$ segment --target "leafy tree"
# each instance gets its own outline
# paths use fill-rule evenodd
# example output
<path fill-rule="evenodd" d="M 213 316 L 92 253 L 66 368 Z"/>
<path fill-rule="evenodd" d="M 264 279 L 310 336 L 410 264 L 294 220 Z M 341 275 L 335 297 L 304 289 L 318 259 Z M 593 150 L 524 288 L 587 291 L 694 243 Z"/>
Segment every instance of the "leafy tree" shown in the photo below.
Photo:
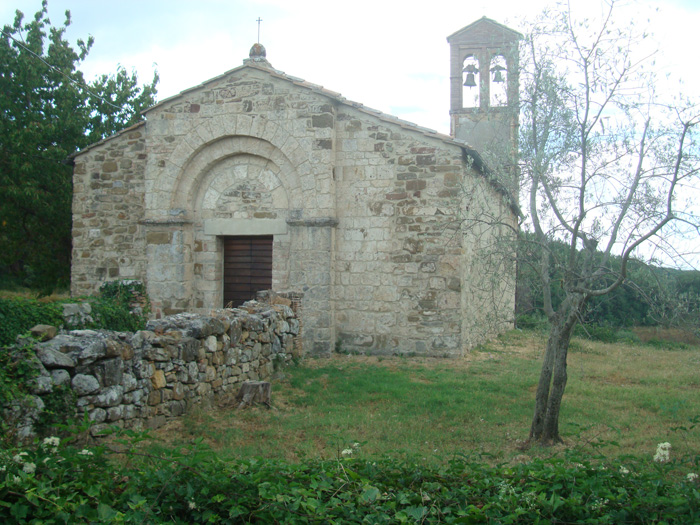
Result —
<path fill-rule="evenodd" d="M 18 10 L 12 24 L 3 26 L 0 44 L 0 191 L 0 272 L 10 273 L 32 286 L 48 291 L 58 284 L 66 283 L 69 277 L 71 242 L 72 171 L 67 160 L 73 152 L 140 120 L 140 111 L 155 103 L 157 73 L 149 86 L 139 87 L 135 73 L 130 75 L 121 67 L 115 75 L 104 75 L 87 85 L 79 68 L 92 46 L 92 39 L 78 40 L 76 50 L 65 40 L 65 33 L 70 23 L 70 12 L 66 10 L 66 20 L 61 27 L 53 27 L 47 16 L 47 4 L 44 0 L 41 10 L 28 22 Z"/>
<path fill-rule="evenodd" d="M 676 280 L 667 278 L 668 269 L 648 264 L 633 258 L 628 263 L 627 278 L 620 286 L 604 296 L 591 297 L 581 318 L 581 322 L 614 327 L 637 326 L 658 324 L 659 320 L 652 314 L 659 297 L 678 294 Z M 538 272 L 538 266 L 542 256 L 542 247 L 538 244 L 535 235 L 529 232 L 523 232 L 518 255 L 518 295 L 516 305 L 516 316 L 536 315 L 544 311 L 543 291 Z M 551 257 L 561 261 L 567 254 L 567 246 L 563 241 L 554 240 L 546 247 Z M 563 288 L 555 285 L 551 290 L 552 307 L 556 310 L 564 299 L 565 295 Z M 562 282 L 561 265 L 551 264 L 549 270 L 549 281 L 553 283 Z M 622 262 L 620 256 L 612 256 L 608 262 L 614 272 L 619 272 Z M 596 258 L 597 264 L 602 261 L 603 254 L 598 252 Z M 692 272 L 677 271 L 679 276 L 694 274 Z"/>
<path fill-rule="evenodd" d="M 640 257 L 639 246 L 652 244 L 679 259 L 671 241 L 689 233 L 697 236 L 699 219 L 693 213 L 690 195 L 698 190 L 697 108 L 685 103 L 662 104 L 648 58 L 636 56 L 646 45 L 646 34 L 637 34 L 633 25 L 618 27 L 612 14 L 619 2 L 609 0 L 607 12 L 598 20 L 577 20 L 569 8 L 560 6 L 534 23 L 523 45 L 521 68 L 521 168 L 525 209 L 533 234 L 527 240 L 536 256 L 536 269 L 542 293 L 543 309 L 551 325 L 536 395 L 529 441 L 549 444 L 560 441 L 559 414 L 567 379 L 567 356 L 570 339 L 589 302 L 612 292 L 626 281 L 633 255 Z"/>

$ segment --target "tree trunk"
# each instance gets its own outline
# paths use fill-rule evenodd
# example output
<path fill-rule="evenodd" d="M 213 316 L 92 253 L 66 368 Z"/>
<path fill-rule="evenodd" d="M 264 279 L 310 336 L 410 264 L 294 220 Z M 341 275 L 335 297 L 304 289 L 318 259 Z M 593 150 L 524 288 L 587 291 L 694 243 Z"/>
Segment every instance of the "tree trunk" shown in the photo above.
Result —
<path fill-rule="evenodd" d="M 535 408 L 529 438 L 530 443 L 538 442 L 544 446 L 562 442 L 559 432 L 559 413 L 564 392 L 567 381 L 567 359 L 569 343 L 581 311 L 587 300 L 584 296 L 568 298 L 562 303 L 557 314 L 551 322 L 551 326 L 535 399 Z"/>

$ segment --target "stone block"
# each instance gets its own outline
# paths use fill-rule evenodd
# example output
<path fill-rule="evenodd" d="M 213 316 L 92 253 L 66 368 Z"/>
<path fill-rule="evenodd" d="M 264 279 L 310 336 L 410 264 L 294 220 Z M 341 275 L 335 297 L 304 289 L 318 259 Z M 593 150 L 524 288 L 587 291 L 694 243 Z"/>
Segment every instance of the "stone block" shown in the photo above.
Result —
<path fill-rule="evenodd" d="M 50 372 L 52 380 L 55 385 L 61 386 L 65 385 L 70 384 L 71 380 L 70 375 L 66 370 L 62 369 L 55 369 Z"/>
<path fill-rule="evenodd" d="M 123 371 L 123 362 L 121 358 L 115 358 L 113 359 L 108 359 L 101 362 L 95 367 L 99 372 L 102 381 L 101 382 L 103 386 L 114 386 L 122 383 Z"/>
<path fill-rule="evenodd" d="M 162 399 L 161 391 L 159 390 L 154 390 L 149 393 L 147 402 L 149 406 L 154 406 L 160 404 Z"/>
<path fill-rule="evenodd" d="M 153 245 L 159 245 L 170 244 L 172 241 L 172 233 L 168 232 L 148 232 L 146 236 L 146 243 Z"/>
<path fill-rule="evenodd" d="M 110 386 L 112 387 L 103 388 L 99 395 L 93 398 L 93 403 L 97 406 L 108 407 L 115 406 L 121 403 L 124 395 L 124 389 L 122 385 Z"/>
<path fill-rule="evenodd" d="M 54 383 L 50 375 L 43 375 L 37 377 L 33 379 L 29 385 L 30 393 L 37 395 L 42 395 L 50 393 L 53 389 Z"/>
<path fill-rule="evenodd" d="M 114 421 L 122 419 L 123 415 L 123 408 L 120 404 L 120 406 L 111 407 L 107 409 L 107 421 Z"/>
<path fill-rule="evenodd" d="M 54 348 L 48 347 L 41 347 L 36 350 L 36 354 L 43 366 L 49 369 L 59 368 L 70 369 L 74 368 L 76 365 L 75 361 L 69 356 Z"/>
<path fill-rule="evenodd" d="M 151 378 L 151 383 L 154 389 L 158 390 L 165 387 L 167 383 L 166 380 L 165 375 L 163 370 L 157 368 Z"/>
<path fill-rule="evenodd" d="M 144 427 L 150 430 L 154 430 L 161 427 L 166 424 L 167 420 L 164 415 L 157 415 L 146 420 Z"/>
<path fill-rule="evenodd" d="M 96 392 L 100 389 L 100 384 L 97 378 L 91 375 L 81 374 L 76 374 L 71 381 L 71 388 L 75 391 L 76 395 L 81 396 L 92 394 Z"/>
<path fill-rule="evenodd" d="M 49 325 L 44 325 L 40 324 L 35 326 L 30 329 L 31 334 L 40 341 L 46 341 L 54 338 L 57 334 L 57 328 L 53 326 Z"/>
<path fill-rule="evenodd" d="M 91 422 L 96 423 L 101 423 L 105 421 L 107 417 L 107 412 L 102 408 L 95 408 L 89 412 L 88 416 Z"/>
<path fill-rule="evenodd" d="M 178 382 L 173 385 L 172 394 L 172 399 L 175 400 L 180 400 L 184 399 L 185 395 L 185 390 L 183 384 Z"/>

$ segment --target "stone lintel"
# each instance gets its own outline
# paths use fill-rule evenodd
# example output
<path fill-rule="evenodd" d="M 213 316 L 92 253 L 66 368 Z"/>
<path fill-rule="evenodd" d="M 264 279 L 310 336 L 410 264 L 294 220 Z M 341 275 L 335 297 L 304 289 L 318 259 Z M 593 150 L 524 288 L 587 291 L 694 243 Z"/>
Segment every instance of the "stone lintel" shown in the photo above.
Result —
<path fill-rule="evenodd" d="M 203 221 L 204 225 L 204 232 L 206 235 L 227 236 L 234 236 L 282 235 L 287 234 L 287 225 L 284 219 L 211 219 Z"/>
<path fill-rule="evenodd" d="M 295 219 L 287 219 L 287 224 L 291 226 L 321 227 L 336 227 L 339 222 L 337 218 L 331 217 L 316 217 L 318 218 Z"/>

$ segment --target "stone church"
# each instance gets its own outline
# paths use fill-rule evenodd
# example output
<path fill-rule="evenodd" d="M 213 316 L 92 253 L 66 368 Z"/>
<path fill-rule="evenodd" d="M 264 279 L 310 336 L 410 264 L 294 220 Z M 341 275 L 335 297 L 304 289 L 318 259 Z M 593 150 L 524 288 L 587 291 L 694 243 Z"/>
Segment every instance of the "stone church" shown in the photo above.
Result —
<path fill-rule="evenodd" d="M 264 289 L 301 293 L 304 351 L 324 356 L 335 350 L 380 354 L 455 356 L 512 326 L 515 289 L 515 262 L 505 244 L 517 227 L 516 173 L 517 129 L 517 48 L 520 34 L 484 17 L 448 37 L 451 56 L 451 136 L 442 135 L 356 103 L 334 92 L 277 70 L 267 61 L 265 48 L 255 43 L 243 65 L 161 102 L 146 111 L 144 121 L 83 150 L 74 157 L 72 294 L 94 294 L 105 280 L 134 279 L 145 281 L 155 316 L 236 306 Z"/>

